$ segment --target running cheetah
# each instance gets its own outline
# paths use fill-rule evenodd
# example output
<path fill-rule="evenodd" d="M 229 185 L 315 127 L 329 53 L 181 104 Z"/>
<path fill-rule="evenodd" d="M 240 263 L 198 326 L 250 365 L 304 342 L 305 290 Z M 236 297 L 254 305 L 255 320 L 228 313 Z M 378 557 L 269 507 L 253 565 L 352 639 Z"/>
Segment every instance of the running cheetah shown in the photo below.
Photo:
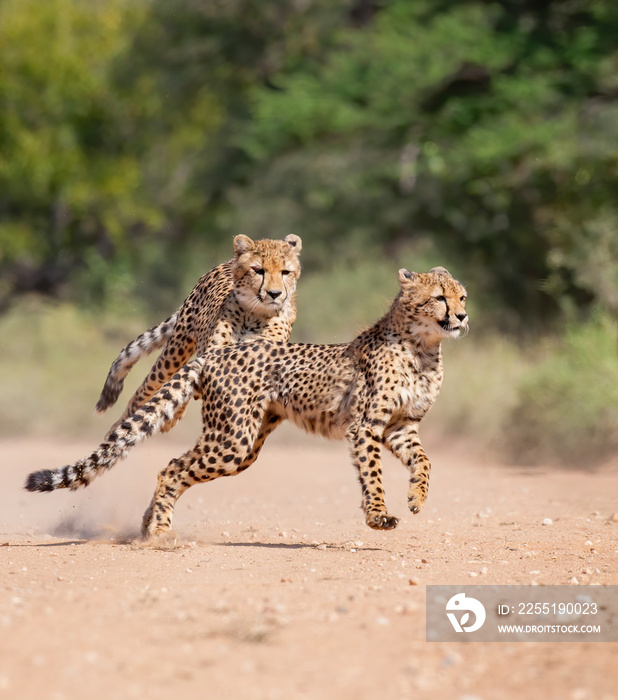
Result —
<path fill-rule="evenodd" d="M 193 353 L 203 354 L 209 346 L 229 344 L 258 336 L 284 342 L 288 342 L 296 315 L 295 291 L 301 268 L 299 259 L 302 243 L 300 237 L 292 234 L 281 240 L 266 239 L 254 241 L 244 235 L 237 235 L 233 240 L 234 257 L 203 275 L 193 290 L 179 309 L 170 317 L 157 326 L 147 331 L 125 347 L 112 364 L 96 408 L 97 412 L 103 412 L 115 403 L 122 390 L 125 377 L 138 360 L 155 350 L 165 347 L 148 375 L 131 399 L 122 415 L 110 430 L 110 432 L 132 414 L 186 363 Z"/>
<path fill-rule="evenodd" d="M 147 537 L 169 532 L 176 500 L 193 484 L 240 473 L 254 463 L 267 436 L 287 417 L 306 431 L 335 439 L 347 438 L 362 490 L 362 506 L 368 527 L 388 530 L 396 527 L 398 519 L 386 510 L 381 478 L 380 448 L 384 444 L 410 471 L 408 505 L 413 514 L 421 511 L 427 495 L 430 465 L 418 436 L 419 424 L 437 398 L 443 378 L 441 340 L 467 334 L 466 289 L 443 268 L 437 267 L 424 274 L 399 270 L 400 292 L 383 318 L 348 344 L 332 345 L 285 344 L 260 339 L 210 350 L 189 363 L 89 456 L 75 464 L 30 474 L 25 485 L 30 492 L 87 486 L 94 477 L 127 455 L 128 448 L 167 425 L 194 395 L 202 395 L 203 434 L 193 449 L 174 460 L 159 474 L 157 488 L 143 519 L 143 534 Z"/>

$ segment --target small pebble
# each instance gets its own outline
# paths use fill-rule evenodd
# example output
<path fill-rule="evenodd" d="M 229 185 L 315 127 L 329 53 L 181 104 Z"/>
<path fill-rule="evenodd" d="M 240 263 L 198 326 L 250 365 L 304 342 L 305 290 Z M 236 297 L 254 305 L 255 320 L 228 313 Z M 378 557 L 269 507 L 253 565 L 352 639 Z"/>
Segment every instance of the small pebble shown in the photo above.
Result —
<path fill-rule="evenodd" d="M 454 652 L 450 652 L 442 659 L 441 666 L 448 667 L 458 665 L 462 663 L 463 659 L 460 653 Z"/>
<path fill-rule="evenodd" d="M 542 525 L 548 526 L 553 524 L 553 520 L 550 518 L 546 518 L 542 520 Z"/>
<path fill-rule="evenodd" d="M 574 585 L 580 584 L 579 583 L 578 579 L 574 576 L 569 580 L 569 584 Z"/>

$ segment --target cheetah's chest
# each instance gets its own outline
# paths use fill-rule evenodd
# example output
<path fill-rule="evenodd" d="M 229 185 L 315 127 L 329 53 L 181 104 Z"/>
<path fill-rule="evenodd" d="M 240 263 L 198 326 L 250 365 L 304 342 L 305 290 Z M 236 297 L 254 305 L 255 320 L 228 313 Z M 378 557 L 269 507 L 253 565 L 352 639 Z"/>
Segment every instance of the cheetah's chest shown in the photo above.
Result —
<path fill-rule="evenodd" d="M 435 401 L 439 393 L 443 377 L 442 365 L 439 358 L 421 358 L 414 356 L 410 358 L 403 358 L 398 362 L 394 363 L 393 372 L 392 392 L 394 407 L 394 417 L 404 416 L 417 420 L 421 420 Z"/>

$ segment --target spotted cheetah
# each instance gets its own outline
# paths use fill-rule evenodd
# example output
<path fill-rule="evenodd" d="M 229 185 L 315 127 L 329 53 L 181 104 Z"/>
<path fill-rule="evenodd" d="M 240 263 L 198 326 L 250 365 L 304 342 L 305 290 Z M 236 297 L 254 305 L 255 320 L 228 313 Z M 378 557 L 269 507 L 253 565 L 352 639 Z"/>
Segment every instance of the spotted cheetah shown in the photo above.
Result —
<path fill-rule="evenodd" d="M 367 525 L 375 529 L 395 529 L 399 519 L 387 512 L 382 484 L 380 453 L 383 444 L 409 469 L 408 507 L 417 514 L 426 502 L 430 465 L 418 435 L 419 424 L 438 396 L 443 377 L 441 340 L 467 334 L 466 289 L 443 268 L 437 267 L 424 274 L 399 270 L 400 291 L 384 317 L 349 343 L 337 345 L 286 344 L 260 339 L 212 349 L 190 362 L 84 460 L 58 469 L 34 472 L 27 478 L 26 487 L 30 492 L 87 486 L 93 478 L 125 456 L 131 446 L 164 427 L 196 395 L 202 395 L 203 433 L 194 448 L 172 462 L 159 474 L 157 488 L 143 519 L 143 536 L 162 535 L 170 530 L 175 502 L 193 484 L 240 473 L 254 463 L 266 438 L 286 417 L 308 432 L 335 439 L 347 438 L 362 490 L 362 505 Z"/>
<path fill-rule="evenodd" d="M 97 412 L 103 412 L 117 401 L 128 373 L 138 360 L 156 349 L 164 348 L 149 374 L 130 400 L 124 412 L 109 432 L 129 417 L 187 362 L 193 353 L 203 354 L 208 347 L 227 344 L 259 336 L 282 342 L 289 340 L 296 313 L 295 291 L 301 268 L 299 259 L 302 243 L 300 237 L 292 234 L 281 240 L 266 239 L 254 241 L 244 235 L 237 235 L 233 240 L 234 257 L 203 275 L 193 290 L 179 309 L 170 317 L 157 326 L 147 331 L 125 347 L 112 364 L 96 407 Z"/>

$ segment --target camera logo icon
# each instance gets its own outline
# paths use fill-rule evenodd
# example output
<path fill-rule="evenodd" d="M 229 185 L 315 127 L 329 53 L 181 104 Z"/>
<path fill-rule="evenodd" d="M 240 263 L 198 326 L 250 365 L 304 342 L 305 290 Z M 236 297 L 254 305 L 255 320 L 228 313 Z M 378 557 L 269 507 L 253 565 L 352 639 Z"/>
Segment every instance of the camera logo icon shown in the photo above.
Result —
<path fill-rule="evenodd" d="M 482 603 L 478 600 L 472 597 L 466 596 L 465 593 L 460 593 L 451 597 L 446 604 L 446 613 L 453 627 L 456 632 L 474 632 L 481 628 L 485 621 L 486 617 L 486 612 Z M 470 619 L 470 613 L 474 614 L 475 618 L 473 624 L 467 624 Z M 459 620 L 457 614 L 459 612 Z"/>

